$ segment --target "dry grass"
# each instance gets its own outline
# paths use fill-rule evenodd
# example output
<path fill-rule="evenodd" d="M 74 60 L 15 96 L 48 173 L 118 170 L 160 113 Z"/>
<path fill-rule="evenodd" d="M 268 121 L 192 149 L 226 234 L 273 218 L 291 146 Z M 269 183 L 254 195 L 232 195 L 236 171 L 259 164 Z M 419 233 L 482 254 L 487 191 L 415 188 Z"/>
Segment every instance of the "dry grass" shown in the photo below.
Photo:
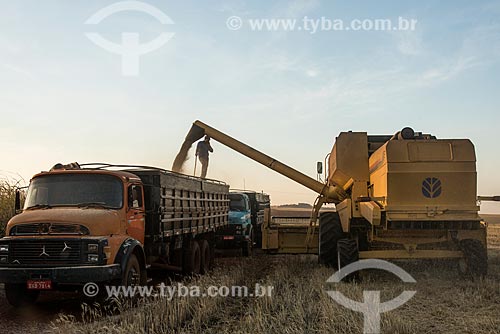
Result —
<path fill-rule="evenodd" d="M 364 273 L 362 283 L 343 283 L 338 286 L 330 285 L 324 282 L 334 272 L 330 269 L 318 266 L 314 256 L 272 256 L 262 255 L 249 259 L 222 258 L 218 262 L 218 268 L 210 275 L 185 282 L 191 285 L 245 285 L 251 287 L 257 282 L 274 286 L 274 295 L 270 298 L 177 298 L 171 301 L 161 300 L 152 300 L 137 308 L 130 309 L 122 308 L 121 314 L 112 316 L 92 316 L 92 312 L 87 311 L 85 321 L 79 322 L 69 318 L 61 318 L 52 329 L 58 333 L 223 333 L 362 333 L 362 315 L 339 306 L 326 294 L 327 290 L 339 289 L 346 295 L 361 301 L 363 289 L 382 290 L 382 300 L 392 299 L 404 290 L 417 290 L 415 297 L 397 310 L 382 315 L 382 333 L 497 333 L 500 326 L 500 225 L 492 224 L 490 228 L 490 268 L 488 278 L 479 282 L 466 281 L 459 277 L 453 263 L 444 261 L 402 261 L 398 263 L 418 280 L 415 286 L 402 283 L 393 276 L 376 271 Z"/>
<path fill-rule="evenodd" d="M 326 294 L 327 290 L 339 289 L 347 296 L 362 301 L 363 289 L 381 290 L 383 301 L 392 299 L 404 290 L 417 290 L 415 297 L 400 308 L 382 315 L 381 333 L 499 333 L 500 321 L 500 215 L 483 215 L 484 219 L 489 223 L 489 275 L 485 280 L 478 282 L 464 281 L 457 273 L 452 262 L 440 261 L 401 261 L 397 263 L 417 279 L 416 285 L 402 283 L 393 276 L 376 271 L 364 273 L 362 283 L 343 283 L 338 286 L 325 283 L 333 270 L 318 266 L 315 256 L 274 256 L 261 254 L 253 258 L 217 258 L 217 268 L 208 276 L 184 279 L 184 284 L 206 287 L 211 285 L 222 286 L 242 285 L 252 287 L 257 283 L 275 286 L 272 298 L 182 298 L 149 300 L 134 308 L 119 304 L 112 305 L 107 309 L 88 307 L 79 316 L 75 310 L 70 314 L 61 315 L 58 320 L 52 323 L 48 332 L 63 333 L 231 333 L 362 333 L 363 320 L 362 315 L 339 306 Z M 15 332 L 11 326 L 17 325 L 24 332 L 40 333 L 41 330 L 30 331 L 35 325 L 27 326 L 23 314 L 10 322 L 0 321 L 0 329 Z M 11 312 L 7 310 L 1 316 L 9 318 Z M 43 322 L 42 318 L 37 318 L 37 324 Z M 51 307 L 46 302 L 43 307 Z"/>
<path fill-rule="evenodd" d="M 2 236 L 6 225 L 9 219 L 13 216 L 14 212 L 15 196 L 15 186 L 10 182 L 0 179 L 0 236 Z"/>

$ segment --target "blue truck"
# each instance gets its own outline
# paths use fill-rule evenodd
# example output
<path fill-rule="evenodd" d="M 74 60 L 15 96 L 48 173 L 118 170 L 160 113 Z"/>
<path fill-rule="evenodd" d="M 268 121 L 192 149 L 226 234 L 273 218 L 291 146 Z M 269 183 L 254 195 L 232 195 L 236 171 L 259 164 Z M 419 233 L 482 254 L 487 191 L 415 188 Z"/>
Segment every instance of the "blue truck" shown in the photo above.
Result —
<path fill-rule="evenodd" d="M 251 191 L 232 190 L 229 194 L 229 224 L 221 229 L 217 233 L 217 247 L 227 249 L 241 248 L 243 256 L 251 256 L 254 247 L 261 247 L 262 243 L 262 233 L 261 228 L 264 221 L 264 210 L 270 207 L 270 198 L 268 194 Z"/>

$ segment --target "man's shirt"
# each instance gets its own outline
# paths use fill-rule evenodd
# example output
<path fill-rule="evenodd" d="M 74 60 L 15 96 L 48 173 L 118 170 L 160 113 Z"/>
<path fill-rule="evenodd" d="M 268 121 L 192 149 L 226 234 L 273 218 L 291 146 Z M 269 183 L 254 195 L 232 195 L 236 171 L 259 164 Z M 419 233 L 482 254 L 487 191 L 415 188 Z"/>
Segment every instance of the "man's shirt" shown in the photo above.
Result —
<path fill-rule="evenodd" d="M 201 142 L 198 142 L 196 151 L 198 156 L 201 158 L 203 158 L 208 159 L 209 153 L 209 152 L 213 152 L 213 150 L 210 144 L 204 141 L 199 141 Z"/>

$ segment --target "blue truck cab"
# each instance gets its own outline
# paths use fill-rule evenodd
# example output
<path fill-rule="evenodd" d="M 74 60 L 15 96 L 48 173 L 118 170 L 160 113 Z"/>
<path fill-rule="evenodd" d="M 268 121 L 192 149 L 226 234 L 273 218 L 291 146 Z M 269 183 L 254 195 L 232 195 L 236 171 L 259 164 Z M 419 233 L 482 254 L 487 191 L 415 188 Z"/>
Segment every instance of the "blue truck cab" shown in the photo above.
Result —
<path fill-rule="evenodd" d="M 254 243 L 254 228 L 252 222 L 252 215 L 250 199 L 248 195 L 242 192 L 230 192 L 229 197 L 229 224 L 217 232 L 217 246 L 221 248 L 241 248 L 244 256 L 249 256 L 252 254 Z"/>
<path fill-rule="evenodd" d="M 236 248 L 241 248 L 244 256 L 250 256 L 255 248 L 261 247 L 262 243 L 262 226 L 264 222 L 265 210 L 270 208 L 270 196 L 262 192 L 258 192 L 247 190 L 232 190 L 229 194 L 229 215 L 228 220 L 229 224 L 217 231 L 216 239 L 217 241 L 217 248 L 221 249 Z"/>

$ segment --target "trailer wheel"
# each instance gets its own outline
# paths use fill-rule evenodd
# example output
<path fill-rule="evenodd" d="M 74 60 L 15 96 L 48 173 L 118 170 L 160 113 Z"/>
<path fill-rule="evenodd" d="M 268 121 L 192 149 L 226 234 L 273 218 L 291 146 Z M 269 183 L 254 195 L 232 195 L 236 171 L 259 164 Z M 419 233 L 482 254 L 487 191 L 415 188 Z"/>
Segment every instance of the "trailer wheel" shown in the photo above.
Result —
<path fill-rule="evenodd" d="M 337 242 L 338 264 L 338 270 L 346 266 L 359 260 L 359 253 L 358 246 L 356 241 L 352 239 L 341 239 Z M 358 271 L 347 276 L 345 279 L 349 281 L 358 280 L 359 278 Z"/>
<path fill-rule="evenodd" d="M 344 238 L 344 234 L 342 228 L 339 215 L 335 212 L 325 212 L 320 215 L 319 222 L 319 254 L 318 259 L 319 263 L 336 268 L 338 266 L 337 243 L 340 239 Z"/>
<path fill-rule="evenodd" d="M 186 274 L 199 274 L 201 266 L 201 251 L 197 241 L 192 240 L 189 244 L 189 246 L 185 249 L 183 259 L 183 272 Z"/>
<path fill-rule="evenodd" d="M 35 303 L 39 295 L 40 291 L 36 290 L 28 290 L 25 284 L 10 284 L 6 283 L 4 289 L 5 287 L 5 293 L 7 301 L 8 299 L 9 304 L 15 307 L 23 307 L 31 305 Z"/>
<path fill-rule="evenodd" d="M 209 244 L 207 240 L 203 239 L 204 240 L 199 240 L 199 246 L 201 253 L 201 266 L 200 270 L 201 274 L 205 274 L 205 273 L 209 272 L 211 265 L 211 252 Z"/>
<path fill-rule="evenodd" d="M 478 240 L 474 239 L 465 239 L 460 241 L 460 247 L 465 256 L 458 261 L 458 268 L 460 273 L 465 276 L 469 278 L 475 279 L 485 277 L 487 273 L 488 265 L 487 252 L 485 248 L 482 243 Z"/>
<path fill-rule="evenodd" d="M 212 239 L 209 243 L 210 249 L 210 268 L 212 268 L 215 266 L 215 262 L 216 250 L 215 243 Z"/>
<path fill-rule="evenodd" d="M 122 277 L 122 285 L 127 286 L 137 286 L 141 284 L 141 268 L 138 260 L 136 256 L 137 255 L 131 254 Z"/>
<path fill-rule="evenodd" d="M 252 256 L 253 252 L 254 235 L 252 230 L 250 234 L 250 236 L 249 240 L 245 240 L 242 244 L 243 244 L 242 251 L 242 255 L 246 257 Z"/>

